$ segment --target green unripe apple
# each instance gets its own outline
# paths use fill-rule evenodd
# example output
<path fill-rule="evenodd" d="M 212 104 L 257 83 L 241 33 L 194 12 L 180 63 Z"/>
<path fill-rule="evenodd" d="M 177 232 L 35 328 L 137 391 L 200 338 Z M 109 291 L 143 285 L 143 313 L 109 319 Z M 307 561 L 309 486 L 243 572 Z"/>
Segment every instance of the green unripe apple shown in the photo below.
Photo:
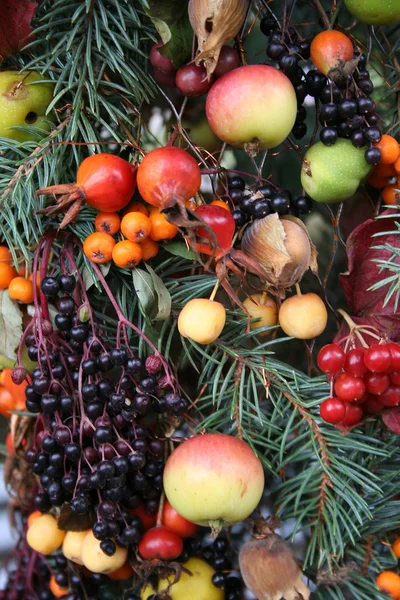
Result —
<path fill-rule="evenodd" d="M 321 141 L 310 147 L 304 158 L 301 175 L 301 182 L 305 191 L 313 200 L 323 203 L 338 203 L 350 198 L 356 191 L 361 181 L 367 177 L 372 168 L 365 160 L 365 148 L 355 148 L 349 139 L 339 139 L 333 146 L 326 146 Z"/>
<path fill-rule="evenodd" d="M 351 14 L 362 22 L 371 25 L 379 25 L 394 24 L 398 21 L 400 21 L 400 0 L 345 0 L 345 5 Z"/>
<path fill-rule="evenodd" d="M 21 141 L 38 140 L 38 135 L 17 129 L 14 127 L 30 125 L 50 132 L 50 125 L 49 121 L 54 120 L 51 114 L 46 116 L 47 108 L 53 98 L 54 85 L 50 83 L 31 83 L 44 80 L 38 72 L 33 71 L 28 74 L 20 74 L 14 71 L 2 71 L 0 75 L 0 137 Z"/>

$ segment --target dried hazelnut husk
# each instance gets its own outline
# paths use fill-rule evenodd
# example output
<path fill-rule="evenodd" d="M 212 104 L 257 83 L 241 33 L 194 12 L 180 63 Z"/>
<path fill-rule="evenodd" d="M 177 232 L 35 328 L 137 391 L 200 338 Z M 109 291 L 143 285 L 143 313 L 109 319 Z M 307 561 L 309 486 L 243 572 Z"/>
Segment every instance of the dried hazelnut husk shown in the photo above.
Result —
<path fill-rule="evenodd" d="M 276 288 L 286 288 L 290 287 L 299 281 L 307 269 L 311 268 L 313 272 L 317 272 L 317 252 L 305 226 L 300 219 L 289 215 L 279 218 L 279 214 L 275 213 L 254 221 L 245 231 L 242 241 L 242 251 L 255 260 L 265 272 L 265 281 Z"/>
<path fill-rule="evenodd" d="M 303 574 L 289 544 L 275 533 L 271 533 L 266 536 L 251 540 L 242 546 L 239 553 L 239 561 L 240 571 L 245 584 L 256 597 L 260 600 L 308 600 L 311 593 L 309 589 L 302 581 Z"/>
<path fill-rule="evenodd" d="M 206 69 L 209 80 L 216 67 L 221 49 L 224 44 L 234 38 L 239 32 L 244 20 L 248 3 L 247 0 L 190 0 L 188 9 L 190 22 L 198 40 L 198 48 L 199 52 L 195 61 L 197 65 L 203 63 Z"/>

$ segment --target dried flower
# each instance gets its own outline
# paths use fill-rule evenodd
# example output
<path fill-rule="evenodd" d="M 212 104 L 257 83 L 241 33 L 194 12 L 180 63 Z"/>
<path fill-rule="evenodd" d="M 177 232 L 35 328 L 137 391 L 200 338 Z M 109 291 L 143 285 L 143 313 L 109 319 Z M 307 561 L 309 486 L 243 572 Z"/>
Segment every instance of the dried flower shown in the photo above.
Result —
<path fill-rule="evenodd" d="M 207 78 L 210 78 L 216 67 L 221 49 L 224 44 L 234 38 L 239 32 L 246 14 L 247 0 L 190 0 L 188 9 L 190 22 L 198 40 L 198 46 L 199 52 L 196 58 L 196 64 L 204 63 L 207 73 Z"/>

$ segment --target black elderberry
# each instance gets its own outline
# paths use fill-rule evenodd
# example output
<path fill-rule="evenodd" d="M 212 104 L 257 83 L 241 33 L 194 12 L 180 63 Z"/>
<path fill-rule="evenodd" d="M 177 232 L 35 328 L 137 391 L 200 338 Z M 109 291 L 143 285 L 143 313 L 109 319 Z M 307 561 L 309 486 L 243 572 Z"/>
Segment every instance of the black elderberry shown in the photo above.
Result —
<path fill-rule="evenodd" d="M 271 207 L 269 202 L 267 199 L 263 198 L 264 199 L 257 200 L 255 201 L 254 206 L 254 217 L 258 219 L 258 218 L 262 218 L 268 215 L 271 211 Z"/>
<path fill-rule="evenodd" d="M 76 284 L 75 276 L 66 274 L 61 274 L 58 279 L 58 281 L 59 287 L 61 292 L 70 293 L 74 291 Z"/>
<path fill-rule="evenodd" d="M 360 148 L 366 145 L 366 139 L 363 131 L 359 130 L 355 131 L 354 130 L 350 137 L 352 143 L 356 148 Z"/>
<path fill-rule="evenodd" d="M 374 114 L 370 115 L 367 115 L 367 121 L 369 125 L 375 125 L 379 123 L 380 119 L 378 114 Z"/>
<path fill-rule="evenodd" d="M 92 531 L 95 538 L 101 541 L 102 541 L 108 538 L 110 534 L 109 529 L 109 524 L 103 521 L 98 521 L 93 524 Z"/>
<path fill-rule="evenodd" d="M 309 93 L 311 96 L 318 97 L 327 83 L 327 78 L 323 74 L 316 70 L 312 70 L 307 73 L 306 78 L 307 80 Z"/>
<path fill-rule="evenodd" d="M 148 483 L 147 479 L 145 475 L 139 472 L 134 472 L 132 476 L 132 483 L 133 487 L 136 491 L 140 491 L 143 492 L 148 487 Z"/>
<path fill-rule="evenodd" d="M 241 201 L 243 197 L 243 191 L 235 188 L 230 190 L 229 189 L 229 194 L 230 198 L 233 203 L 233 204 L 238 205 Z"/>
<path fill-rule="evenodd" d="M 58 299 L 57 304 L 57 310 L 62 314 L 67 315 L 71 315 L 75 313 L 76 307 L 75 303 L 72 297 L 68 296 L 64 296 L 64 297 Z"/>
<path fill-rule="evenodd" d="M 134 387 L 134 383 L 130 376 L 129 375 L 125 375 L 123 376 L 122 376 L 119 382 L 119 386 L 121 390 L 126 391 L 130 390 Z"/>
<path fill-rule="evenodd" d="M 28 399 L 26 401 L 26 406 L 27 410 L 31 413 L 35 413 L 35 414 L 40 412 L 40 402 Z"/>
<path fill-rule="evenodd" d="M 365 159 L 367 163 L 371 165 L 378 165 L 381 159 L 381 153 L 380 149 L 375 147 L 371 147 L 366 150 L 365 155 Z"/>
<path fill-rule="evenodd" d="M 77 495 L 76 497 L 72 499 L 70 503 L 70 507 L 72 511 L 73 512 L 78 515 L 82 515 L 87 513 L 90 507 L 88 502 L 84 495 Z"/>
<path fill-rule="evenodd" d="M 225 594 L 225 600 L 240 600 L 241 598 L 241 594 L 240 590 L 231 590 Z"/>
<path fill-rule="evenodd" d="M 36 451 L 32 449 L 28 449 L 25 453 L 25 459 L 28 463 L 32 464 L 36 459 L 36 455 L 37 455 Z"/>
<path fill-rule="evenodd" d="M 59 569 L 66 569 L 68 564 L 67 560 L 64 555 L 60 554 L 59 553 L 56 557 L 56 564 Z"/>
<path fill-rule="evenodd" d="M 134 471 L 138 471 L 140 470 L 145 466 L 146 462 L 146 457 L 144 453 L 139 451 L 135 451 L 137 452 L 131 453 L 128 457 L 130 469 Z"/>
<path fill-rule="evenodd" d="M 296 56 L 289 54 L 284 54 L 280 57 L 279 61 L 279 65 L 283 72 L 284 72 L 289 76 L 295 73 L 297 69 L 297 60 Z"/>
<path fill-rule="evenodd" d="M 231 189 L 237 189 L 243 191 L 245 188 L 245 181 L 239 176 L 234 176 L 228 179 L 228 188 Z"/>
<path fill-rule="evenodd" d="M 168 409 L 167 405 L 164 398 L 156 399 L 158 398 L 152 398 L 151 402 L 152 410 L 158 414 L 162 414 L 165 413 Z"/>
<path fill-rule="evenodd" d="M 65 332 L 70 330 L 73 324 L 73 321 L 71 316 L 63 314 L 57 314 L 55 317 L 55 324 L 57 328 L 61 331 Z"/>
<path fill-rule="evenodd" d="M 372 81 L 368 78 L 361 78 L 363 79 L 359 79 L 358 84 L 359 89 L 363 91 L 365 93 L 369 95 L 373 92 L 374 87 Z"/>
<path fill-rule="evenodd" d="M 98 366 L 102 372 L 106 372 L 110 371 L 113 367 L 113 362 L 112 362 L 109 354 L 107 353 L 101 353 L 97 358 L 97 362 Z"/>
<path fill-rule="evenodd" d="M 185 413 L 188 408 L 189 405 L 187 401 L 183 399 L 181 399 L 181 400 L 178 405 L 178 406 L 173 409 L 172 412 L 174 415 L 179 416 Z"/>
<path fill-rule="evenodd" d="M 98 340 L 94 339 L 92 335 L 89 335 L 88 340 L 87 338 L 87 343 L 90 348 L 90 352 L 96 356 L 100 353 L 102 349 L 102 345 L 101 344 Z"/>
<path fill-rule="evenodd" d="M 67 363 L 69 367 L 73 369 L 77 369 L 80 367 L 81 361 L 81 356 L 78 355 L 78 354 L 74 354 L 72 355 L 68 355 L 66 358 Z"/>
<path fill-rule="evenodd" d="M 364 97 L 359 97 L 357 100 L 358 113 L 361 115 L 371 115 L 375 114 L 376 110 L 376 105 L 374 101 L 370 98 Z"/>
<path fill-rule="evenodd" d="M 343 138 L 347 138 L 351 135 L 352 131 L 352 129 L 348 126 L 347 121 L 342 121 L 337 124 L 336 129 L 339 136 Z"/>
<path fill-rule="evenodd" d="M 332 125 L 336 123 L 338 116 L 338 107 L 336 104 L 332 103 L 328 103 L 323 105 L 322 105 L 320 114 L 321 118 L 322 122 L 323 121 L 328 125 Z"/>
<path fill-rule="evenodd" d="M 305 120 L 307 116 L 307 112 L 304 106 L 301 105 L 297 107 L 296 122 L 301 122 Z"/>
<path fill-rule="evenodd" d="M 64 489 L 70 492 L 74 491 L 77 479 L 77 478 L 76 474 L 71 473 L 67 473 L 69 474 L 64 475 L 61 480 L 61 484 Z"/>
<path fill-rule="evenodd" d="M 106 478 L 99 473 L 98 471 L 94 471 L 88 475 L 89 484 L 92 490 L 93 489 L 101 489 L 105 487 L 106 483 Z"/>
<path fill-rule="evenodd" d="M 273 41 L 267 45 L 266 52 L 267 56 L 273 60 L 277 61 L 284 54 L 286 50 L 285 46 L 282 43 Z"/>
<path fill-rule="evenodd" d="M 244 213 L 239 209 L 237 209 L 231 212 L 233 219 L 234 217 L 235 224 L 237 228 L 243 227 L 246 223 L 246 217 Z"/>
<path fill-rule="evenodd" d="M 305 123 L 303 122 L 299 122 L 294 124 L 292 131 L 293 134 L 296 139 L 300 139 L 304 137 L 306 135 L 307 131 L 307 127 Z"/>
<path fill-rule="evenodd" d="M 68 575 L 65 571 L 61 571 L 57 573 L 56 572 L 55 579 L 56 583 L 60 586 L 65 588 L 68 587 Z"/>
<path fill-rule="evenodd" d="M 304 41 L 299 42 L 300 52 L 300 56 L 305 60 L 307 60 L 310 56 L 310 41 L 306 40 L 302 40 Z"/>
<path fill-rule="evenodd" d="M 254 205 L 254 201 L 253 201 L 251 196 L 247 195 L 242 200 L 240 204 L 240 208 L 244 213 L 249 214 L 253 214 Z"/>
<path fill-rule="evenodd" d="M 65 375 L 65 370 L 64 366 L 60 363 L 58 363 L 52 368 L 51 373 L 53 378 L 59 380 L 63 379 Z"/>
<path fill-rule="evenodd" d="M 59 399 L 58 397 L 54 395 L 46 394 L 47 395 L 43 395 L 40 401 L 40 407 L 44 414 L 53 415 L 58 408 L 59 406 Z"/>
<path fill-rule="evenodd" d="M 308 86 L 306 82 L 307 81 L 301 81 L 297 83 L 294 86 L 295 91 L 297 100 L 299 104 L 302 104 L 308 94 Z"/>
<path fill-rule="evenodd" d="M 356 100 L 350 99 L 346 99 L 342 101 L 338 104 L 338 108 L 340 116 L 344 118 L 351 118 L 357 114 L 358 107 L 357 102 Z"/>
<path fill-rule="evenodd" d="M 382 133 L 379 128 L 375 126 L 370 126 L 372 127 L 367 128 L 364 130 L 364 134 L 367 140 L 371 142 L 376 143 L 380 141 L 382 137 Z"/>
<path fill-rule="evenodd" d="M 82 325 L 77 325 L 79 326 L 72 327 L 70 331 L 70 338 L 76 342 L 82 343 L 85 342 L 89 334 L 89 332 L 86 326 Z"/>
<path fill-rule="evenodd" d="M 97 385 L 98 393 L 99 397 L 104 399 L 107 398 L 111 397 L 112 395 L 115 391 L 115 389 L 114 385 L 111 380 L 105 378 L 101 380 L 100 380 Z"/>
<path fill-rule="evenodd" d="M 131 525 L 131 526 L 126 527 L 122 534 L 123 539 L 125 544 L 130 545 L 137 544 L 140 540 L 142 535 L 141 530 L 137 527 Z"/>
<path fill-rule="evenodd" d="M 324 104 L 328 103 L 332 103 L 336 104 L 340 102 L 341 96 L 340 90 L 335 85 L 331 84 L 324 87 L 321 92 L 320 97 L 321 102 Z"/>
<path fill-rule="evenodd" d="M 128 354 L 126 350 L 122 349 L 114 348 L 114 349 L 110 351 L 110 357 L 112 364 L 119 367 L 123 366 L 127 363 L 128 359 Z"/>
<path fill-rule="evenodd" d="M 44 513 L 48 511 L 50 509 L 51 505 L 48 498 L 47 494 L 43 492 L 36 495 L 34 500 L 35 508 L 41 512 Z"/>
<path fill-rule="evenodd" d="M 82 396 L 85 400 L 89 400 L 94 398 L 97 396 L 98 390 L 96 383 L 86 383 L 82 385 Z"/>
<path fill-rule="evenodd" d="M 215 553 L 224 555 L 227 551 L 228 549 L 228 543 L 226 538 L 222 537 L 215 539 L 213 546 L 214 546 Z"/>
<path fill-rule="evenodd" d="M 286 214 L 289 208 L 290 204 L 290 199 L 288 195 L 282 192 L 277 194 L 272 198 L 270 202 L 272 211 L 282 215 Z"/>
<path fill-rule="evenodd" d="M 115 466 L 112 462 L 108 461 L 101 461 L 97 466 L 97 471 L 103 476 L 107 479 L 109 479 L 114 476 L 115 472 Z"/>
<path fill-rule="evenodd" d="M 38 347 L 33 345 L 28 347 L 27 353 L 30 360 L 35 361 L 33 362 L 37 361 L 38 355 Z"/>
<path fill-rule="evenodd" d="M 148 412 L 151 407 L 151 399 L 147 396 L 143 394 L 135 394 L 134 399 L 133 397 L 132 407 L 134 411 L 140 415 L 144 415 Z"/>
<path fill-rule="evenodd" d="M 219 570 L 223 571 L 228 569 L 231 568 L 231 563 L 229 559 L 224 555 L 217 555 L 214 559 L 212 563 L 213 567 L 218 571 Z"/>
<path fill-rule="evenodd" d="M 47 453 L 51 453 L 57 450 L 58 446 L 57 442 L 55 440 L 52 436 L 48 435 L 47 435 L 43 438 L 41 446 L 43 451 Z"/>
<path fill-rule="evenodd" d="M 128 459 L 124 456 L 115 456 L 112 460 L 112 462 L 116 470 L 116 473 L 121 474 L 127 474 L 129 470 L 129 464 Z"/>
<path fill-rule="evenodd" d="M 79 371 L 71 371 L 70 374 L 71 380 L 74 386 L 74 387 L 78 387 L 80 377 L 79 375 Z"/>
<path fill-rule="evenodd" d="M 214 550 L 212 546 L 205 547 L 202 553 L 204 557 L 207 562 L 211 562 L 215 557 L 215 555 Z"/>
<path fill-rule="evenodd" d="M 223 588 L 225 587 L 225 583 L 226 579 L 224 573 L 221 571 L 216 571 L 212 577 L 212 582 L 215 587 L 224 589 Z"/>
<path fill-rule="evenodd" d="M 146 476 L 150 478 L 151 478 L 155 477 L 158 473 L 158 468 L 156 462 L 152 461 L 148 461 L 144 467 L 143 471 Z"/>
<path fill-rule="evenodd" d="M 134 374 L 138 373 L 142 370 L 143 366 L 142 360 L 136 357 L 134 357 L 128 359 L 126 368 L 128 372 Z"/>
<path fill-rule="evenodd" d="M 309 197 L 305 196 L 300 196 L 294 200 L 294 206 L 297 211 L 301 214 L 307 214 L 311 212 L 312 208 L 312 201 Z"/>
<path fill-rule="evenodd" d="M 80 476 L 78 484 L 77 489 L 81 492 L 89 491 L 91 488 L 89 478 L 89 474 L 84 473 L 86 474 L 84 474 Z"/>
<path fill-rule="evenodd" d="M 92 402 L 86 406 L 85 409 L 87 417 L 92 421 L 94 421 L 98 418 L 103 414 L 103 406 L 101 402 Z"/>
<path fill-rule="evenodd" d="M 47 491 L 47 489 L 50 484 L 53 481 L 50 476 L 46 473 L 42 473 L 40 476 L 40 482 L 43 488 Z"/>
<path fill-rule="evenodd" d="M 58 294 L 59 290 L 59 284 L 57 280 L 53 277 L 45 277 L 42 281 L 40 286 L 42 291 L 44 295 L 48 297 L 55 296 Z"/>
<path fill-rule="evenodd" d="M 360 128 L 361 126 L 364 122 L 364 117 L 360 115 L 356 115 L 350 119 L 347 119 L 346 123 L 349 129 L 353 131 Z"/>
<path fill-rule="evenodd" d="M 147 376 L 140 381 L 140 387 L 146 392 L 153 392 L 156 386 L 156 380 L 155 378 L 151 376 Z"/>
<path fill-rule="evenodd" d="M 103 552 L 105 554 L 108 556 L 112 556 L 115 554 L 116 550 L 116 546 L 115 542 L 111 539 L 106 539 L 100 542 L 100 548 Z"/>
<path fill-rule="evenodd" d="M 263 34 L 263 35 L 267 36 L 276 28 L 276 24 L 275 20 L 271 17 L 267 17 L 269 16 L 263 18 L 260 22 L 260 29 Z"/>
<path fill-rule="evenodd" d="M 331 127 L 325 127 L 327 128 L 323 128 L 320 132 L 320 139 L 323 144 L 327 146 L 331 146 L 334 145 L 338 138 L 338 133 L 336 129 Z"/>

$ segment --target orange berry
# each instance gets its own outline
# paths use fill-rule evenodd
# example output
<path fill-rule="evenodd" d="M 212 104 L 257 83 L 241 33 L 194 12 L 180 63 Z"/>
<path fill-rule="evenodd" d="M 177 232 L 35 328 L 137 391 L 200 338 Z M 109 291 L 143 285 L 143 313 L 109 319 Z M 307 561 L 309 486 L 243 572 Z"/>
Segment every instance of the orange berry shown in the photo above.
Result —
<path fill-rule="evenodd" d="M 142 250 L 141 246 L 137 243 L 128 240 L 124 240 L 117 243 L 114 247 L 112 253 L 112 257 L 115 264 L 121 267 L 126 268 L 133 268 L 139 263 L 142 258 Z"/>
<path fill-rule="evenodd" d="M 373 144 L 373 146 L 378 147 L 381 151 L 381 159 L 380 164 L 390 164 L 396 162 L 399 157 L 400 153 L 400 148 L 398 143 L 395 138 L 389 135 L 383 134 L 381 140 L 377 143 Z"/>
<path fill-rule="evenodd" d="M 96 216 L 94 224 L 97 232 L 103 232 L 112 235 L 116 234 L 120 228 L 120 219 L 119 215 L 115 212 L 99 212 Z"/>
<path fill-rule="evenodd" d="M 140 245 L 140 246 L 142 250 L 142 260 L 145 261 L 149 260 L 157 255 L 159 251 L 159 245 L 155 241 L 150 238 L 147 238 L 147 239 L 143 241 Z"/>
<path fill-rule="evenodd" d="M 0 262 L 4 262 L 10 265 L 12 264 L 12 256 L 8 247 L 4 246 L 0 246 Z"/>
<path fill-rule="evenodd" d="M 150 238 L 155 241 L 170 239 L 174 238 L 178 232 L 178 228 L 174 225 L 168 222 L 164 214 L 157 209 L 151 211 L 150 217 L 151 229 Z"/>
<path fill-rule="evenodd" d="M 388 183 L 388 177 L 386 177 L 376 176 L 373 172 L 372 175 L 369 177 L 368 182 L 371 186 L 377 189 L 380 189 L 385 187 Z"/>
<path fill-rule="evenodd" d="M 16 410 L 26 410 L 25 395 L 25 389 L 28 385 L 26 381 L 19 385 L 15 384 L 12 380 L 12 368 L 4 368 L 0 376 L 0 384 L 6 388 L 8 392 L 12 395 Z"/>
<path fill-rule="evenodd" d="M 102 264 L 110 261 L 112 257 L 112 252 L 116 242 L 109 234 L 101 232 L 96 232 L 89 235 L 85 240 L 83 246 L 83 251 L 85 255 L 90 261 L 98 264 Z"/>
<path fill-rule="evenodd" d="M 379 589 L 389 594 L 389 596 L 395 600 L 399 600 L 400 596 L 400 576 L 392 571 L 384 571 L 378 575 L 376 579 L 376 584 Z"/>
<path fill-rule="evenodd" d="M 393 163 L 394 169 L 395 167 L 396 172 L 400 174 L 400 154 L 399 156 L 395 162 Z M 399 147 L 400 149 L 400 144 Z"/>
<path fill-rule="evenodd" d="M 40 286 L 41 280 L 40 273 L 38 270 L 36 273 L 36 287 L 39 291 L 40 290 Z M 28 278 L 29 280 L 33 282 L 33 274 L 30 274 Z"/>
<path fill-rule="evenodd" d="M 50 590 L 56 598 L 60 598 L 65 595 L 69 592 L 68 588 L 63 588 L 56 582 L 54 574 L 50 579 L 49 582 L 49 588 Z"/>
<path fill-rule="evenodd" d="M 4 386 L 0 386 L 0 414 L 6 417 L 10 417 L 10 412 L 15 410 L 15 402 L 13 397 L 9 390 L 7 390 Z"/>
<path fill-rule="evenodd" d="M 134 571 L 128 561 L 126 561 L 124 565 L 115 571 L 112 572 L 108 574 L 108 577 L 113 580 L 125 580 L 132 577 L 134 573 Z"/>
<path fill-rule="evenodd" d="M 145 205 L 139 202 L 131 202 L 128 206 L 124 208 L 123 213 L 122 211 L 123 216 L 131 212 L 139 212 L 147 216 L 149 215 L 148 209 Z"/>
<path fill-rule="evenodd" d="M 230 209 L 227 203 L 222 200 L 218 199 L 215 200 L 211 202 L 211 205 L 218 206 L 219 206 L 230 212 Z"/>
<path fill-rule="evenodd" d="M 0 262 L 0 291 L 6 289 L 7 289 L 13 278 L 17 277 L 17 271 L 11 265 L 6 262 Z"/>
<path fill-rule="evenodd" d="M 399 185 L 396 185 L 392 186 L 387 186 L 383 189 L 382 196 L 382 200 L 383 204 L 390 205 L 400 205 L 400 193 L 399 189 L 400 189 Z"/>
<path fill-rule="evenodd" d="M 31 527 L 31 526 L 35 520 L 42 516 L 42 514 L 40 511 L 36 510 L 29 514 L 29 515 L 27 519 L 27 524 L 28 528 Z"/>
<path fill-rule="evenodd" d="M 10 456 L 14 456 L 14 448 L 13 437 L 11 432 L 8 432 L 6 437 L 6 441 L 5 443 L 8 453 Z"/>
<path fill-rule="evenodd" d="M 400 558 L 400 537 L 398 537 L 392 545 L 392 550 L 396 557 Z"/>
<path fill-rule="evenodd" d="M 353 58 L 354 50 L 353 45 L 349 37 L 337 30 L 327 30 L 316 35 L 311 44 L 310 51 L 311 59 L 314 64 L 323 74 L 327 75 L 333 69 L 338 68 L 342 68 L 347 62 Z"/>
<path fill-rule="evenodd" d="M 28 304 L 32 303 L 34 298 L 33 291 L 33 283 L 28 279 L 22 278 L 24 277 L 17 277 L 13 278 L 9 285 L 8 290 L 9 294 L 12 299 L 24 304 Z"/>
<path fill-rule="evenodd" d="M 133 242 L 139 242 L 145 239 L 150 235 L 151 229 L 151 222 L 149 217 L 139 212 L 131 212 L 126 214 L 123 218 L 121 222 L 121 231 L 124 236 L 129 240 Z"/>
<path fill-rule="evenodd" d="M 194 198 L 190 198 L 190 199 L 185 200 L 185 206 L 190 209 L 194 211 L 196 210 L 197 206 L 196 202 Z"/>
<path fill-rule="evenodd" d="M 394 167 L 394 164 L 390 164 L 380 163 L 374 168 L 373 173 L 374 176 L 383 177 L 392 177 L 397 175 L 397 173 Z"/>

